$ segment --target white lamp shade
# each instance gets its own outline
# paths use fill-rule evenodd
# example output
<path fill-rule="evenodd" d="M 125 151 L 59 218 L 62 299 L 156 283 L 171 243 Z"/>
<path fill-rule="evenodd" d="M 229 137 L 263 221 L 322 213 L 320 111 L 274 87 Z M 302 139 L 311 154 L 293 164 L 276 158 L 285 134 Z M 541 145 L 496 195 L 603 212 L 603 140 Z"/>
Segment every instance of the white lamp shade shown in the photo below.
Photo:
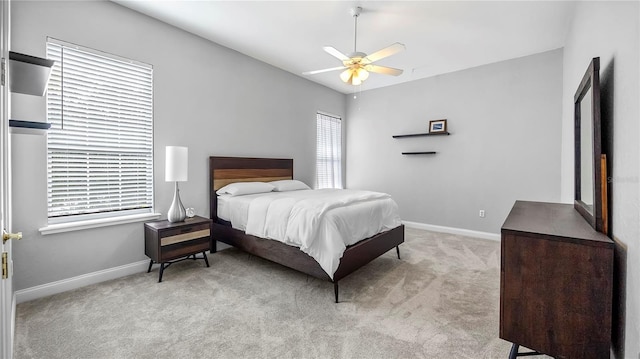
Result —
<path fill-rule="evenodd" d="M 341 80 L 346 83 L 348 83 L 352 75 L 352 71 L 351 69 L 347 69 L 341 73 L 340 76 Z"/>
<path fill-rule="evenodd" d="M 165 181 L 187 181 L 188 177 L 188 147 L 172 146 L 166 146 L 166 153 L 165 176 Z"/>
<path fill-rule="evenodd" d="M 363 68 L 359 68 L 357 71 L 357 75 L 361 81 L 365 81 L 369 76 L 369 72 Z"/>

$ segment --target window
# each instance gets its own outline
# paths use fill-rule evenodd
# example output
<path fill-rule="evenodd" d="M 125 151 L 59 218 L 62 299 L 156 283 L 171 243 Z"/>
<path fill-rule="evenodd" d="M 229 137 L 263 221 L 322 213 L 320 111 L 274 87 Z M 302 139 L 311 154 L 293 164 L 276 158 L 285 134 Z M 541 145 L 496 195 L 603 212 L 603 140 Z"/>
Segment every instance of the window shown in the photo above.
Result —
<path fill-rule="evenodd" d="M 317 188 L 342 188 L 342 147 L 341 118 L 320 113 L 317 113 L 317 144 L 316 167 L 316 176 Z"/>
<path fill-rule="evenodd" d="M 47 58 L 55 60 L 47 92 L 47 120 L 53 124 L 47 135 L 48 167 L 48 211 L 49 223 L 58 223 L 71 221 L 151 212 L 153 203 L 153 173 L 152 66 L 48 38 L 47 43 Z"/>

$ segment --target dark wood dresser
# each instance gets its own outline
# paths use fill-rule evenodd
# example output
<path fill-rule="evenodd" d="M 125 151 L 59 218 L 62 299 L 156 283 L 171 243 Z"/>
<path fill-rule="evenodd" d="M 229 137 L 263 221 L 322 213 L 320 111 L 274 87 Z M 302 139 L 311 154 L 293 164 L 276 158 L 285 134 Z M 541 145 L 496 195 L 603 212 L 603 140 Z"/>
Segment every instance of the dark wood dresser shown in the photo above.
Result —
<path fill-rule="evenodd" d="M 520 345 L 557 358 L 608 358 L 611 339 L 613 261 L 614 242 L 605 235 L 594 230 L 574 208 L 572 204 L 564 204 L 517 201 L 504 223 L 501 232 L 500 338 L 513 343 L 511 358 Z"/>

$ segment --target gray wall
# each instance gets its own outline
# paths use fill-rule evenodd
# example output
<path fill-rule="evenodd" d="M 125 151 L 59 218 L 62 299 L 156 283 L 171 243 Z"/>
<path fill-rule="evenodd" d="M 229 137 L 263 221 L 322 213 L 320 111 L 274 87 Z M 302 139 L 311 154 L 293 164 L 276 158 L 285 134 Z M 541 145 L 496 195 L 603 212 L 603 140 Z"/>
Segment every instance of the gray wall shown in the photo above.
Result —
<path fill-rule="evenodd" d="M 44 57 L 47 35 L 154 65 L 156 210 L 165 214 L 171 199 L 172 185 L 163 181 L 164 145 L 184 145 L 190 148 L 189 181 L 181 186 L 183 202 L 208 216 L 206 160 L 209 155 L 232 155 L 294 157 L 297 177 L 313 184 L 314 168 L 315 111 L 319 110 L 344 116 L 346 105 L 347 186 L 390 192 L 399 203 L 403 220 L 497 233 L 514 200 L 572 201 L 573 157 L 572 97 L 591 57 L 601 56 L 604 100 L 611 133 L 607 140 L 612 151 L 611 175 L 612 233 L 618 243 L 617 268 L 627 274 L 625 289 L 616 292 L 625 313 L 615 322 L 627 330 L 614 336 L 616 356 L 636 358 L 640 350 L 640 280 L 639 180 L 640 174 L 638 60 L 638 3 L 582 2 L 578 7 L 564 50 L 535 55 L 363 93 L 355 100 L 247 57 L 108 2 L 22 1 L 12 2 L 12 50 Z M 24 240 L 14 243 L 15 289 L 22 289 L 146 259 L 143 253 L 142 225 L 138 223 L 41 237 L 37 229 L 46 225 L 46 140 L 44 136 L 13 135 L 13 228 L 24 232 Z M 45 120 L 45 99 L 13 94 L 12 119 Z M 425 131 L 429 120 L 447 117 L 452 136 L 392 140 L 391 135 Z M 400 156 L 402 150 L 438 150 L 436 156 L 416 157 Z M 486 209 L 486 219 L 478 218 L 478 209 Z"/>
<path fill-rule="evenodd" d="M 640 132 L 640 57 L 640 6 L 638 2 L 610 2 L 580 2 L 577 7 L 572 25 L 567 36 L 564 57 L 563 114 L 562 199 L 567 202 L 573 201 L 573 110 L 571 106 L 575 92 L 592 57 L 600 57 L 601 101 L 604 150 L 608 154 L 610 183 L 610 235 L 616 242 L 614 285 L 614 312 L 613 345 L 616 358 L 640 358 L 640 257 L 640 147 L 638 143 Z"/>
<path fill-rule="evenodd" d="M 164 149 L 166 145 L 183 145 L 189 147 L 189 181 L 180 185 L 184 206 L 195 207 L 198 214 L 208 216 L 208 155 L 287 157 L 294 159 L 296 177 L 312 185 L 315 179 L 315 145 L 315 115 L 318 109 L 344 117 L 345 100 L 343 95 L 321 86 L 127 9 L 111 2 L 47 1 L 20 1 L 12 3 L 12 50 L 45 57 L 45 43 L 48 36 L 151 64 L 154 68 L 154 110 L 155 210 L 166 215 L 172 196 L 173 185 L 164 181 Z M 12 159 L 13 163 L 13 228 L 24 232 L 24 240 L 14 243 L 15 290 L 21 289 L 144 260 L 143 224 L 137 223 L 53 235 L 41 236 L 38 229 L 47 225 L 46 202 L 46 136 L 13 135 Z M 46 117 L 45 99 L 17 94 L 12 97 L 12 118 L 44 121 Z"/>
<path fill-rule="evenodd" d="M 548 52 L 361 93 L 357 97 L 347 96 L 347 187 L 389 192 L 398 203 L 402 220 L 492 233 L 497 233 L 516 199 L 557 202 L 560 197 L 560 149 L 562 102 L 562 49 Z M 392 135 L 423 132 L 427 131 L 429 120 L 447 118 L 450 136 L 439 136 L 393 139 Z M 400 152 L 434 150 L 436 155 L 403 156 Z M 479 218 L 479 209 L 485 209 L 486 218 Z"/>

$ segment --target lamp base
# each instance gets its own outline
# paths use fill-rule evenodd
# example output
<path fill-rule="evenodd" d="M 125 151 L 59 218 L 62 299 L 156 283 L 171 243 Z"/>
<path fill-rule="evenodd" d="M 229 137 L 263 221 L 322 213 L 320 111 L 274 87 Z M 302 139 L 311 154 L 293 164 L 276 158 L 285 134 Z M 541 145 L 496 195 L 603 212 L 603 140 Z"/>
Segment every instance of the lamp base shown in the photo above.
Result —
<path fill-rule="evenodd" d="M 169 222 L 173 223 L 177 222 L 181 222 L 185 220 L 186 216 L 186 212 L 184 207 L 181 202 L 179 195 L 178 183 L 176 180 L 175 185 L 175 190 L 173 200 L 168 212 L 167 218 Z"/>

